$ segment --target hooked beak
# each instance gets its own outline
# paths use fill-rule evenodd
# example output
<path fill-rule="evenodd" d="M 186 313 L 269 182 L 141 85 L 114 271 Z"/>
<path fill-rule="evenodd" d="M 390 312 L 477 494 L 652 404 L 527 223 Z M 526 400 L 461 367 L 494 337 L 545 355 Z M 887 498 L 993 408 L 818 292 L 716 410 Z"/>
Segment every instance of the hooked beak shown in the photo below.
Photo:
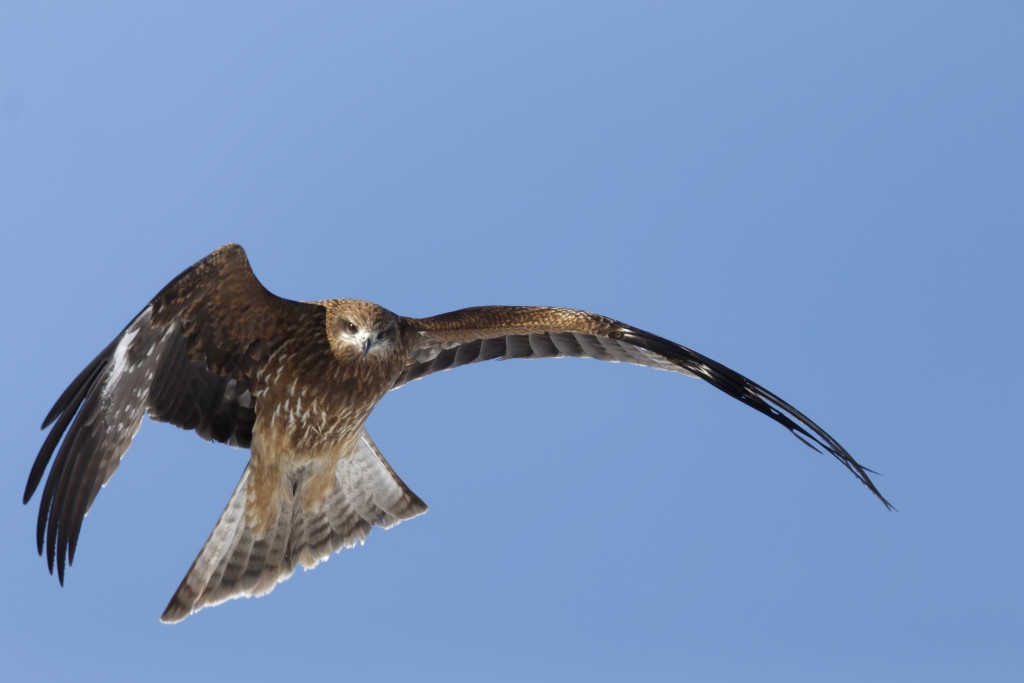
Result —
<path fill-rule="evenodd" d="M 372 346 L 373 346 L 374 338 L 372 335 L 367 335 L 363 343 L 363 359 L 365 360 Z"/>

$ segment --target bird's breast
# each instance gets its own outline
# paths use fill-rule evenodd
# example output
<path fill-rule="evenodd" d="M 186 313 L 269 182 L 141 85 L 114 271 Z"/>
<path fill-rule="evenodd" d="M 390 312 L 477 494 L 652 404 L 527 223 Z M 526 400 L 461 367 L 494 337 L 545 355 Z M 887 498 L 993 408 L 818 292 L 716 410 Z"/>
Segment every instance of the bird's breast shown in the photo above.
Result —
<path fill-rule="evenodd" d="M 274 436 L 274 440 L 284 448 L 290 448 L 300 452 L 315 452 L 350 438 L 361 429 L 373 407 L 373 403 L 362 402 L 345 396 L 327 396 L 293 384 L 285 387 L 281 392 L 269 392 L 259 399 L 255 429 Z"/>
<path fill-rule="evenodd" d="M 376 364 L 359 357 L 340 360 L 329 353 L 319 353 L 310 349 L 284 345 L 269 358 L 256 382 L 259 387 L 254 434 L 261 433 L 265 444 L 273 441 L 278 451 L 287 450 L 303 453 L 330 451 L 334 445 L 346 443 L 359 433 L 371 411 L 394 380 Z"/>

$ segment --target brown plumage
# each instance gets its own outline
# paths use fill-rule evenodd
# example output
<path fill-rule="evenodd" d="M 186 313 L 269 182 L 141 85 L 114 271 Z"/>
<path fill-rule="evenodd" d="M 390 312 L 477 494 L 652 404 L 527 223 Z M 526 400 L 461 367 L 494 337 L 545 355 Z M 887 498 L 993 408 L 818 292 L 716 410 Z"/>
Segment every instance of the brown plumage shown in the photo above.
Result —
<path fill-rule="evenodd" d="M 302 303 L 274 296 L 257 281 L 241 247 L 226 244 L 172 280 L 62 394 L 44 420 L 43 428 L 53 424 L 29 475 L 24 498 L 27 504 L 54 459 L 43 489 L 37 525 L 37 548 L 61 580 L 73 559 L 84 515 L 128 448 L 144 415 L 195 431 L 204 438 L 251 449 L 251 458 L 224 512 L 161 618 L 174 623 L 202 608 L 234 597 L 266 594 L 301 565 L 310 568 L 337 550 L 363 540 L 374 524 L 386 528 L 426 511 L 426 505 L 394 473 L 363 427 L 367 417 L 386 392 L 431 373 L 489 359 L 573 356 L 632 363 L 701 378 L 783 425 L 811 447 L 833 455 L 890 508 L 862 467 L 827 433 L 779 397 L 719 363 L 665 339 L 602 316 L 570 309 L 496 306 L 471 308 L 422 319 L 401 317 L 377 305 L 348 298 Z"/>

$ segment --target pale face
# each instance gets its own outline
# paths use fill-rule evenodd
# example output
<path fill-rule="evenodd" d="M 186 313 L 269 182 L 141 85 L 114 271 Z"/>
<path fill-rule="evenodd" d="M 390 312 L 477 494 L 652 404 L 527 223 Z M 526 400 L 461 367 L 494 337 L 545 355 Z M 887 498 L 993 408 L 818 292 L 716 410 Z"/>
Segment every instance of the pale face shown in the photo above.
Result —
<path fill-rule="evenodd" d="M 399 342 L 399 322 L 397 316 L 376 304 L 354 300 L 336 300 L 329 309 L 328 323 L 335 353 L 349 357 L 358 356 L 365 360 L 386 356 Z"/>

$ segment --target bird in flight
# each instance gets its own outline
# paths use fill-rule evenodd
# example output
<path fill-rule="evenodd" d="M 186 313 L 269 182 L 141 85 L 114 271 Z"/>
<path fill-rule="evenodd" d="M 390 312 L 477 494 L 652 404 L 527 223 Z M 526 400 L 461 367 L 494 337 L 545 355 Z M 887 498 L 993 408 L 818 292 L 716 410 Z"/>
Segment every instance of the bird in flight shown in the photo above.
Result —
<path fill-rule="evenodd" d="M 160 619 L 174 623 L 201 609 L 236 597 L 266 595 L 300 565 L 309 569 L 341 549 L 363 541 L 374 525 L 386 528 L 426 512 L 427 506 L 394 472 L 363 426 L 371 411 L 387 392 L 432 373 L 490 359 L 576 357 L 631 363 L 699 378 L 783 425 L 806 444 L 837 459 L 891 509 L 865 469 L 828 433 L 779 397 L 731 369 L 686 347 L 604 316 L 565 308 L 500 306 L 473 307 L 422 319 L 399 316 L 373 303 L 348 298 L 303 303 L 274 296 L 258 282 L 240 245 L 226 244 L 168 283 L 62 393 L 42 424 L 52 426 L 30 471 L 23 500 L 29 502 L 53 459 L 42 493 L 37 523 L 37 549 L 63 584 L 66 565 L 71 565 L 84 518 L 99 491 L 111 477 L 140 426 L 143 415 L 197 432 L 202 438 L 251 449 L 249 461 L 223 513 Z"/>

